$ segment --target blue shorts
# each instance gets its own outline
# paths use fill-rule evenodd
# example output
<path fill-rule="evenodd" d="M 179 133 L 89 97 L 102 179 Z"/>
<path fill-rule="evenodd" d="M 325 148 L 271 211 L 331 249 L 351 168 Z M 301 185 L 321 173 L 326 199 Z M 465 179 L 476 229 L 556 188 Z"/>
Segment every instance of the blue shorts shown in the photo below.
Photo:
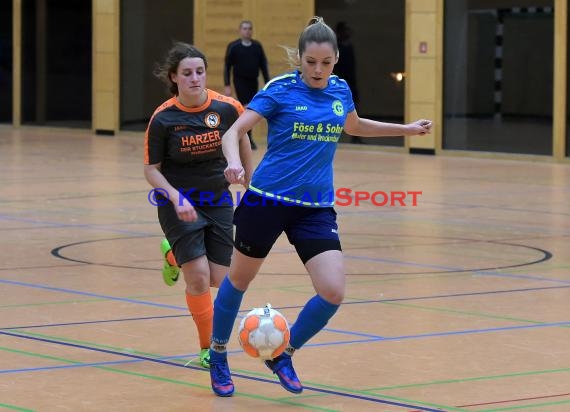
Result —
<path fill-rule="evenodd" d="M 285 232 L 289 241 L 296 249 L 301 259 L 304 263 L 312 257 L 327 250 L 341 250 L 335 211 L 332 207 L 319 208 L 294 205 L 263 197 L 248 190 L 235 210 L 233 223 L 236 227 L 235 248 L 247 256 L 258 258 L 265 258 L 279 236 Z"/>

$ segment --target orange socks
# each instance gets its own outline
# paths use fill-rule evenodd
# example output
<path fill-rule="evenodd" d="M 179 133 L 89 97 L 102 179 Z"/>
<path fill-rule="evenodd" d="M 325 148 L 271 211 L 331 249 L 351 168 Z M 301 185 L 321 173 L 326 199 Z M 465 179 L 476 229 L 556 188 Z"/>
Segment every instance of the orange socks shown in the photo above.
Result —
<path fill-rule="evenodd" d="M 186 292 L 186 297 L 187 305 L 197 327 L 199 336 L 200 346 L 202 349 L 210 347 L 210 342 L 212 333 L 213 321 L 213 307 L 210 290 L 200 295 L 191 295 Z"/>
<path fill-rule="evenodd" d="M 172 266 L 178 266 L 178 265 L 174 256 L 172 252 L 172 250 L 169 250 L 166 255 L 165 257 L 168 263 Z"/>

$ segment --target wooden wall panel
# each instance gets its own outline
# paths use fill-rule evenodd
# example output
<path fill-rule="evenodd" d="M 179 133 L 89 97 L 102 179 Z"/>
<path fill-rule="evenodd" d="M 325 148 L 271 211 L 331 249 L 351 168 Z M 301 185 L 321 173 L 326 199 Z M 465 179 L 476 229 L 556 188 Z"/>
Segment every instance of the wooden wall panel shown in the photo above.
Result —
<path fill-rule="evenodd" d="M 286 54 L 282 46 L 296 48 L 298 43 L 298 38 L 300 33 L 304 28 L 309 20 L 314 14 L 314 8 L 313 1 L 293 0 L 285 2 L 261 0 L 252 0 L 248 2 L 252 8 L 250 12 L 253 16 L 256 37 L 262 42 L 269 61 L 270 71 L 270 76 L 275 76 L 292 69 L 287 62 Z M 270 8 L 266 5 L 270 3 Z"/>
<path fill-rule="evenodd" d="M 227 45 L 231 41 L 239 37 L 238 30 L 241 20 L 252 20 L 254 29 L 254 38 L 260 41 L 263 45 L 268 58 L 270 75 L 274 76 L 288 70 L 285 53 L 281 45 L 296 47 L 297 42 L 300 32 L 314 12 L 313 1 L 293 0 L 285 2 L 274 0 L 196 0 L 194 12 L 195 25 L 194 40 L 195 44 L 205 52 L 209 59 L 208 80 L 209 87 L 219 91 L 223 90 L 223 61 Z"/>
<path fill-rule="evenodd" d="M 434 122 L 434 127 L 431 135 L 406 138 L 406 146 L 412 149 L 441 150 L 441 119 L 442 93 L 443 25 L 443 0 L 406 0 L 406 7 L 406 103 L 406 121 L 411 121 L 421 118 L 431 118 Z"/>
<path fill-rule="evenodd" d="M 567 37 L 568 27 L 568 5 L 567 0 L 555 0 L 554 57 L 554 82 L 553 105 L 553 155 L 556 160 L 562 160 L 566 158 L 566 131 L 568 127 L 567 120 L 567 106 L 568 102 L 567 89 L 567 74 L 568 66 L 567 59 L 568 41 Z"/>
<path fill-rule="evenodd" d="M 314 1 L 298 0 L 281 1 L 277 0 L 194 0 L 194 44 L 206 53 L 209 62 L 208 73 L 208 88 L 223 92 L 223 69 L 225 52 L 228 43 L 239 38 L 239 23 L 243 20 L 251 20 L 254 28 L 253 37 L 261 42 L 263 46 L 268 59 L 270 76 L 273 77 L 291 69 L 286 60 L 286 53 L 281 46 L 296 47 L 299 35 L 314 12 Z M 266 124 L 263 122 L 254 129 L 254 138 L 257 143 L 265 144 Z M 261 74 L 259 87 L 263 86 Z"/>
<path fill-rule="evenodd" d="M 194 0 L 194 42 L 197 47 L 205 53 L 208 59 L 208 87 L 219 92 L 223 91 L 223 65 L 226 48 L 228 43 L 238 37 L 238 30 L 239 22 L 245 18 L 243 12 L 245 0 Z"/>
<path fill-rule="evenodd" d="M 120 40 L 119 19 L 120 7 L 119 0 L 93 0 L 93 112 L 92 116 L 93 128 L 96 132 L 113 133 L 119 130 L 119 109 L 120 87 L 119 83 L 120 61 L 119 38 Z"/>

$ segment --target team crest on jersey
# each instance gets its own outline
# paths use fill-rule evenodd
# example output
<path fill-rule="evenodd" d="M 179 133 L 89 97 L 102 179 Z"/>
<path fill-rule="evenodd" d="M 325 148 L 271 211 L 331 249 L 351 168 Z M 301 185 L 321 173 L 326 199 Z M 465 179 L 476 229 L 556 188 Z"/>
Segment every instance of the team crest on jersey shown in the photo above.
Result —
<path fill-rule="evenodd" d="M 205 122 L 208 127 L 212 128 L 216 128 L 220 123 L 220 116 L 218 113 L 214 112 L 209 112 L 205 117 Z"/>
<path fill-rule="evenodd" d="M 337 100 L 335 100 L 332 104 L 332 108 L 334 113 L 338 116 L 342 116 L 344 113 L 344 109 L 341 101 Z"/>

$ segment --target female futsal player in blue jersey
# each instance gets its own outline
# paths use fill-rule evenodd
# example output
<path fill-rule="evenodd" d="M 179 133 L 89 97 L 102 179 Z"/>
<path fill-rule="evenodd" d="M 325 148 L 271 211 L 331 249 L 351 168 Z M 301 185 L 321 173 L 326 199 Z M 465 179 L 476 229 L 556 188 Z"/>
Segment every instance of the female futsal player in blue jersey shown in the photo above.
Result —
<path fill-rule="evenodd" d="M 338 57 L 338 48 L 335 33 L 320 17 L 314 17 L 300 35 L 298 46 L 300 70 L 274 78 L 253 99 L 246 110 L 222 137 L 223 152 L 229 164 L 224 173 L 229 183 L 244 183 L 245 172 L 239 156 L 239 138 L 264 118 L 268 121 L 268 149 L 253 176 L 251 183 L 234 215 L 236 233 L 229 275 L 223 280 L 214 304 L 214 323 L 210 353 L 212 390 L 219 396 L 231 396 L 235 391 L 227 361 L 226 347 L 245 291 L 258 272 L 265 258 L 281 233 L 285 232 L 310 275 L 316 294 L 305 305 L 291 329 L 290 344 L 282 355 L 265 363 L 278 377 L 282 386 L 290 392 L 300 393 L 303 388 L 293 368 L 292 354 L 323 328 L 335 313 L 343 300 L 345 291 L 345 274 L 333 199 L 328 195 L 333 193 L 333 158 L 343 127 L 350 135 L 368 137 L 383 136 L 420 135 L 430 133 L 431 121 L 421 120 L 405 125 L 384 123 L 360 118 L 355 110 L 350 89 L 345 81 L 331 74 Z"/>

